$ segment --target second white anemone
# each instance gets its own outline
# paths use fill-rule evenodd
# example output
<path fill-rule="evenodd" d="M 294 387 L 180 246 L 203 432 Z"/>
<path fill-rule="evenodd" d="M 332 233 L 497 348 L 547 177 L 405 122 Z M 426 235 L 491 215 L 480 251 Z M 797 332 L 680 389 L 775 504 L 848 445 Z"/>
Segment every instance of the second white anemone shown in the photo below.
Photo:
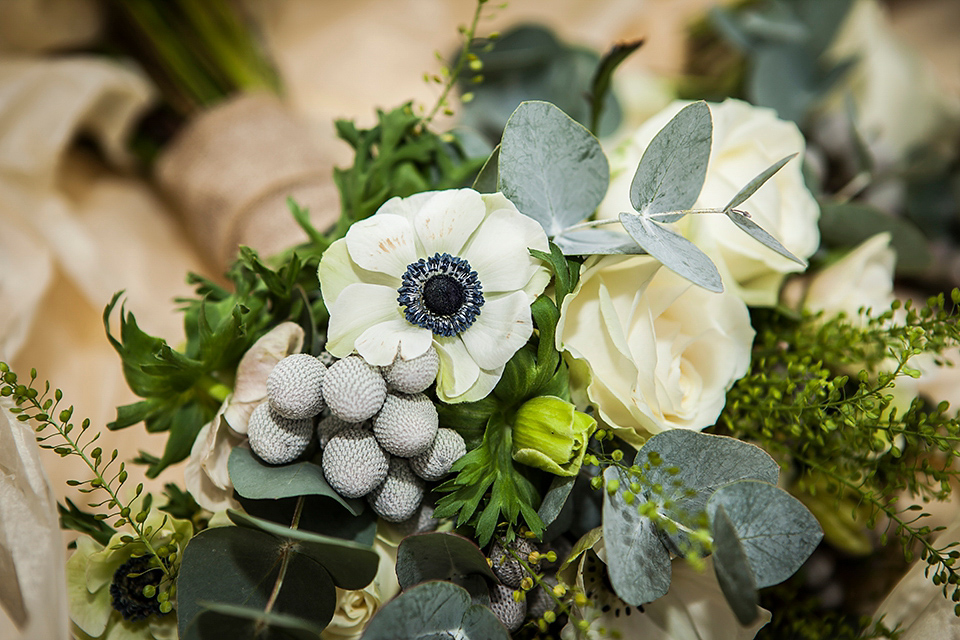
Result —
<path fill-rule="evenodd" d="M 549 250 L 546 236 L 539 223 L 521 213 L 501 194 L 481 194 L 471 189 L 426 192 L 388 201 L 371 217 L 353 224 L 344 238 L 333 243 L 324 254 L 318 272 L 323 299 L 330 313 L 327 350 L 341 358 L 355 351 L 372 365 L 387 366 L 398 356 L 407 360 L 423 355 L 433 344 L 441 358 L 436 393 L 445 402 L 475 401 L 488 395 L 500 378 L 507 361 L 526 343 L 533 331 L 530 306 L 549 281 L 549 274 L 540 261 L 531 256 L 528 249 Z"/>

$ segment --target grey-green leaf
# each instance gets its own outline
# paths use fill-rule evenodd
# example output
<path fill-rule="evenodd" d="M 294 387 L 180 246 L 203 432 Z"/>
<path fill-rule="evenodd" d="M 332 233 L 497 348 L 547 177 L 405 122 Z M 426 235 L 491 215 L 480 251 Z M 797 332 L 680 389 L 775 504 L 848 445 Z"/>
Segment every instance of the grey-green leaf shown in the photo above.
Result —
<path fill-rule="evenodd" d="M 775 484 L 779 474 L 779 466 L 764 450 L 756 446 L 730 437 L 711 435 L 683 429 L 674 429 L 657 434 L 647 441 L 637 454 L 634 464 L 641 466 L 651 465 L 645 476 L 649 485 L 661 485 L 660 500 L 672 505 L 663 511 L 675 521 L 689 523 L 704 513 L 708 500 L 718 488 L 738 480 L 749 479 Z M 673 534 L 664 533 L 665 537 L 673 546 L 676 552 L 687 545 L 687 536 L 681 532 Z M 651 454 L 662 462 L 658 465 L 650 464 Z"/>
<path fill-rule="evenodd" d="M 474 542 L 453 533 L 439 532 L 407 536 L 398 546 L 396 571 L 400 587 L 405 590 L 417 584 L 434 580 L 443 580 L 457 582 L 458 578 L 476 574 L 482 575 L 495 584 L 498 580 L 487 562 L 486 558 Z"/>
<path fill-rule="evenodd" d="M 473 189 L 481 193 L 496 193 L 499 181 L 498 176 L 498 169 L 500 145 L 497 145 L 490 154 L 478 174 L 472 186 Z"/>
<path fill-rule="evenodd" d="M 334 584 L 325 568 L 276 537 L 265 532 L 247 528 L 227 526 L 211 528 L 200 532 L 190 540 L 185 549 L 177 582 L 177 598 L 178 636 L 184 640 L 211 639 L 223 636 L 209 635 L 208 627 L 200 624 L 202 612 L 209 608 L 208 601 L 264 610 L 272 592 L 285 552 L 290 554 L 282 587 L 275 599 L 272 611 L 304 620 L 308 625 L 324 628 L 334 613 L 337 598 Z"/>
<path fill-rule="evenodd" d="M 279 466 L 269 465 L 257 459 L 249 449 L 242 447 L 237 447 L 231 452 L 228 463 L 228 472 L 235 489 L 243 497 L 253 499 L 273 499 L 309 495 L 316 495 L 328 497 L 343 505 L 354 517 L 363 511 L 363 503 L 358 500 L 343 498 L 329 486 L 324 477 L 321 467 L 310 462 L 302 462 Z"/>
<path fill-rule="evenodd" d="M 700 101 L 691 104 L 681 110 L 653 139 L 643 154 L 630 187 L 630 198 L 632 206 L 643 215 L 689 209 L 694 205 L 701 191 L 705 177 L 712 143 L 712 121 L 709 108 L 705 102 Z"/>
<path fill-rule="evenodd" d="M 734 525 L 721 505 L 716 511 L 711 529 L 714 541 L 713 563 L 718 582 L 727 601 L 741 624 L 745 626 L 753 623 L 759 614 L 757 586 L 744 549 L 739 539 Z"/>
<path fill-rule="evenodd" d="M 627 505 L 620 492 L 609 493 L 605 491 L 603 503 L 603 536 L 607 557 L 615 560 L 608 563 L 607 568 L 612 586 L 619 597 L 630 605 L 638 606 L 657 599 L 668 591 L 672 574 L 670 556 L 658 533 L 657 528 L 651 520 L 640 515 L 638 511 L 639 500 Z M 608 467 L 603 474 L 608 483 L 615 478 L 625 487 L 629 482 L 629 478 L 614 467 Z"/>
<path fill-rule="evenodd" d="M 264 532 L 274 536 L 281 540 L 294 542 L 302 554 L 313 559 L 327 570 L 336 585 L 344 589 L 362 589 L 370 583 L 376 574 L 380 556 L 371 547 L 347 540 L 325 536 L 301 529 L 292 529 L 281 524 L 257 518 L 235 510 L 227 510 L 227 516 L 238 526 Z"/>
<path fill-rule="evenodd" d="M 554 243 L 562 250 L 565 255 L 604 255 L 627 254 L 641 254 L 645 251 L 628 235 L 617 231 L 598 229 L 587 229 L 563 233 L 554 237 Z"/>
<path fill-rule="evenodd" d="M 710 291 L 723 292 L 722 280 L 715 265 L 696 245 L 677 233 L 642 215 L 623 212 L 619 217 L 622 224 L 633 239 L 648 253 L 677 274 Z"/>
<path fill-rule="evenodd" d="M 724 212 L 738 227 L 769 248 L 789 259 L 805 267 L 807 266 L 806 261 L 795 256 L 788 250 L 775 238 L 763 229 L 749 218 L 734 210 L 728 210 Z"/>
<path fill-rule="evenodd" d="M 555 476 L 552 481 L 541 503 L 538 513 L 545 526 L 550 525 L 558 516 L 566 503 L 569 496 L 574 486 L 576 476 Z"/>
<path fill-rule="evenodd" d="M 460 640 L 509 640 L 509 634 L 489 608 L 471 603 L 469 592 L 450 582 L 426 582 L 412 588 L 388 603 L 373 617 L 362 636 L 362 640 L 437 640 L 441 638 L 456 638 Z"/>
<path fill-rule="evenodd" d="M 822 529 L 814 516 L 798 500 L 774 485 L 751 480 L 742 480 L 718 489 L 706 505 L 712 528 L 721 508 L 732 522 L 751 568 L 758 588 L 762 588 L 778 584 L 793 575 L 813 551 L 822 537 Z"/>
<path fill-rule="evenodd" d="M 247 638 L 262 635 L 267 628 L 275 631 L 276 635 L 271 634 L 265 637 L 280 637 L 295 640 L 321 640 L 322 628 L 298 617 L 237 605 L 205 601 L 199 602 L 204 610 L 198 615 L 193 625 L 198 637 L 204 640 L 220 640 L 224 638 Z"/>
<path fill-rule="evenodd" d="M 522 102 L 507 122 L 500 145 L 499 162 L 499 189 L 523 213 L 538 221 L 550 237 L 591 215 L 604 197 L 609 183 L 609 167 L 599 142 L 588 130 L 550 103 L 537 101 Z"/>
<path fill-rule="evenodd" d="M 792 159 L 797 156 L 797 153 L 793 153 L 770 166 L 754 178 L 737 193 L 724 208 L 725 213 L 745 202 L 752 195 L 767 181 Z"/>

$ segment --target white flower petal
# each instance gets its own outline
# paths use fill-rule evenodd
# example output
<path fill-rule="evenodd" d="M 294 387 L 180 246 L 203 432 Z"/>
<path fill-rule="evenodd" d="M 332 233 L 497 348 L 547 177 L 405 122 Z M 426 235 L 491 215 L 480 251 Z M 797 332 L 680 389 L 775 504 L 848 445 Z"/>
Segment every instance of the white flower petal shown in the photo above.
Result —
<path fill-rule="evenodd" d="M 433 340 L 433 335 L 430 330 L 412 324 L 405 319 L 401 313 L 397 317 L 370 327 L 355 340 L 355 349 L 369 364 L 377 366 L 387 366 L 393 362 L 399 350 L 404 358 L 411 359 L 423 354 L 428 350 Z"/>
<path fill-rule="evenodd" d="M 480 368 L 471 357 L 459 336 L 450 338 L 436 338 L 433 343 L 440 357 L 440 366 L 437 381 L 437 394 L 443 402 L 461 401 L 456 399 L 470 390 L 478 380 L 480 376 Z"/>
<path fill-rule="evenodd" d="M 345 288 L 330 309 L 330 321 L 328 327 L 328 340 L 326 348 L 334 356 L 345 357 L 354 351 L 357 339 L 372 326 L 402 317 L 398 303 L 396 290 L 381 285 L 362 283 L 355 283 Z"/>
<path fill-rule="evenodd" d="M 362 269 L 351 259 L 345 238 L 335 242 L 325 251 L 318 270 L 318 275 L 322 295 L 327 308 L 331 308 L 343 289 L 352 284 L 363 282 L 388 286 L 394 289 L 398 289 L 401 283 L 400 277 Z"/>
<path fill-rule="evenodd" d="M 418 239 L 427 258 L 437 253 L 458 256 L 467 241 L 484 219 L 487 211 L 480 194 L 470 189 L 461 189 L 438 192 L 431 198 L 425 202 L 415 217 L 414 225 Z"/>
<path fill-rule="evenodd" d="M 509 207 L 491 211 L 463 249 L 461 254 L 478 274 L 485 294 L 522 289 L 543 266 L 541 261 L 529 255 L 528 249 L 549 251 L 547 239 L 541 226 L 533 219 L 522 215 L 504 198 Z"/>
<path fill-rule="evenodd" d="M 481 369 L 494 369 L 504 365 L 527 341 L 532 333 L 533 327 L 530 309 L 526 294 L 522 291 L 516 291 L 506 296 L 487 300 L 481 310 L 473 325 L 463 332 L 460 336 L 469 354 Z"/>
<path fill-rule="evenodd" d="M 408 265 L 418 260 L 415 234 L 409 220 L 397 215 L 380 213 L 353 224 L 345 237 L 346 243 L 350 258 L 360 268 L 393 276 L 398 278 L 402 276 Z"/>

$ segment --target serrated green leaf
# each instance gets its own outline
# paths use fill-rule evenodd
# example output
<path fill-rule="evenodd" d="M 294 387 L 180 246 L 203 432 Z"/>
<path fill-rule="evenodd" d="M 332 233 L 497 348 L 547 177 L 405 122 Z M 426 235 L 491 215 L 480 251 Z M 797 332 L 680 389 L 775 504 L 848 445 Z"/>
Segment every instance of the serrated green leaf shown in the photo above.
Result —
<path fill-rule="evenodd" d="M 337 502 L 345 508 L 353 515 L 359 515 L 364 509 L 362 501 L 341 497 L 325 480 L 322 469 L 316 464 L 306 461 L 292 464 L 276 466 L 266 464 L 257 458 L 250 450 L 243 447 L 236 447 L 231 451 L 228 463 L 228 471 L 235 490 L 243 497 L 253 499 L 274 499 L 308 495 L 324 496 Z"/>
<path fill-rule="evenodd" d="M 711 519 L 711 528 L 720 508 L 729 517 L 751 568 L 758 588 L 762 588 L 778 584 L 795 573 L 816 547 L 822 537 L 822 531 L 816 519 L 800 501 L 774 485 L 754 480 L 743 480 L 724 486 L 716 491 L 707 504 L 707 512 Z"/>
<path fill-rule="evenodd" d="M 516 205 L 519 210 L 539 222 L 549 236 L 553 236 L 590 215 L 604 198 L 609 182 L 609 166 L 599 143 L 590 132 L 550 103 L 531 101 L 522 103 L 510 118 L 504 130 L 499 157 L 499 190 Z"/>
<path fill-rule="evenodd" d="M 469 593 L 460 587 L 448 582 L 429 582 L 410 589 L 388 603 L 373 617 L 362 636 L 362 640 L 435 640 L 441 638 L 457 638 L 463 640 L 509 640 L 509 634 L 489 608 L 472 603 Z"/>
<path fill-rule="evenodd" d="M 620 221 L 630 235 L 646 252 L 679 275 L 707 290 L 719 293 L 723 291 L 722 279 L 715 265 L 699 248 L 681 235 L 642 215 L 624 212 L 620 214 Z"/>
<path fill-rule="evenodd" d="M 212 416 L 198 402 L 193 401 L 178 409 L 172 418 L 167 441 L 162 455 L 159 462 L 151 466 L 146 473 L 147 477 L 154 478 L 167 467 L 188 457 L 198 434 L 204 425 Z"/>
<path fill-rule="evenodd" d="M 712 137 L 712 121 L 709 107 L 703 101 L 693 103 L 684 108 L 658 132 L 646 149 L 640 161 L 630 187 L 630 201 L 635 210 L 645 216 L 652 214 L 690 209 L 698 198 L 704 182 L 711 149 Z"/>

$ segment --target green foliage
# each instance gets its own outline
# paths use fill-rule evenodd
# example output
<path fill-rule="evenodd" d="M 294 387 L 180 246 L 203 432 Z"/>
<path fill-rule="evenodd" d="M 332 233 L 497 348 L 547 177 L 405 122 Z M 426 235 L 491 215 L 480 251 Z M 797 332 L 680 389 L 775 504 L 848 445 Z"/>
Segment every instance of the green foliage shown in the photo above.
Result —
<path fill-rule="evenodd" d="M 0 362 L 0 395 L 11 398 L 16 405 L 9 410 L 22 422 L 32 422 L 38 444 L 41 448 L 53 451 L 63 458 L 74 456 L 81 459 L 93 476 L 86 480 L 68 480 L 67 484 L 84 494 L 94 494 L 105 499 L 86 505 L 103 511 L 96 514 L 85 513 L 68 500 L 68 508 L 58 505 L 61 521 L 71 528 L 89 534 L 99 541 L 109 537 L 116 528 L 129 526 L 135 535 L 124 538 L 124 544 L 138 543 L 151 558 L 151 564 L 164 573 L 163 590 L 170 586 L 176 574 L 175 549 L 155 549 L 153 541 L 154 532 L 144 525 L 151 508 L 151 496 L 144 493 L 143 483 L 138 484 L 133 492 L 122 491 L 129 475 L 122 460 L 114 467 L 120 453 L 115 449 L 109 454 L 96 445 L 100 432 L 91 433 L 89 418 L 77 424 L 73 421 L 74 407 L 60 408 L 63 396 L 60 389 L 51 390 L 50 382 L 44 382 L 42 389 L 37 386 L 37 370 L 31 370 L 29 380 L 25 385 L 5 362 Z M 121 491 L 129 497 L 126 501 L 120 498 Z"/>
<path fill-rule="evenodd" d="M 455 583 L 469 591 L 474 598 L 488 596 L 488 581 L 494 585 L 498 580 L 484 555 L 474 542 L 452 533 L 436 532 L 407 536 L 400 544 L 397 551 L 396 571 L 400 587 L 405 590 L 415 585 L 434 580 L 443 580 Z"/>
<path fill-rule="evenodd" d="M 956 542 L 937 547 L 927 539 L 936 530 L 922 524 L 922 506 L 898 506 L 897 496 L 907 494 L 920 501 L 943 500 L 950 496 L 960 431 L 960 418 L 944 403 L 932 408 L 916 397 L 906 406 L 895 405 L 893 392 L 898 380 L 919 375 L 910 366 L 910 359 L 918 353 L 937 354 L 960 341 L 960 329 L 942 294 L 918 309 L 908 302 L 901 311 L 899 302 L 878 316 L 864 316 L 860 327 L 841 316 L 829 319 L 806 315 L 799 319 L 772 310 L 755 312 L 754 325 L 758 330 L 750 372 L 732 388 L 717 427 L 725 433 L 757 443 L 794 471 L 797 479 L 792 491 L 801 495 L 827 492 L 839 504 L 859 504 L 866 512 L 867 523 L 871 528 L 883 517 L 885 524 L 884 541 L 890 532 L 899 539 L 909 560 L 919 547 L 919 555 L 929 563 L 932 581 L 943 586 L 945 596 L 960 580 L 953 566 Z M 952 292 L 953 305 L 960 301 L 960 290 Z M 854 380 L 846 373 L 857 370 Z"/>
<path fill-rule="evenodd" d="M 533 469 L 515 465 L 512 456 L 512 426 L 514 413 L 529 399 L 544 395 L 557 396 L 569 401 L 568 371 L 555 346 L 554 338 L 559 311 L 550 297 L 542 296 L 533 303 L 532 314 L 539 334 L 536 342 L 527 344 L 507 363 L 500 381 L 491 395 L 479 402 L 438 406 L 440 424 L 456 429 L 466 440 L 469 452 L 455 463 L 451 472 L 458 474 L 437 487 L 437 491 L 448 494 L 438 500 L 435 516 L 439 518 L 456 516 L 456 526 L 468 525 L 474 528 L 480 545 L 487 545 L 500 521 L 507 522 L 508 538 L 512 539 L 518 518 L 522 516 L 526 527 L 539 538 L 546 526 L 537 511 L 542 499 L 530 478 Z M 567 272 L 566 286 L 575 286 L 577 269 L 561 255 L 556 247 L 552 247 L 551 265 Z"/>
<path fill-rule="evenodd" d="M 614 69 L 639 43 L 616 45 L 602 60 L 596 52 L 560 41 L 552 31 L 541 25 L 525 24 L 505 31 L 497 38 L 477 39 L 471 49 L 470 68 L 476 75 L 460 78 L 459 89 L 472 97 L 461 109 L 461 124 L 481 132 L 492 144 L 497 142 L 510 115 L 522 101 L 540 100 L 552 103 L 598 135 L 611 135 L 621 121 L 621 108 L 615 96 L 609 95 L 609 79 Z"/>
<path fill-rule="evenodd" d="M 231 389 L 236 368 L 244 352 L 261 336 L 279 323 L 289 320 L 301 323 L 307 334 L 306 351 L 314 348 L 314 326 L 327 315 L 316 284 L 316 270 L 320 255 L 329 243 L 328 239 L 320 240 L 300 210 L 291 203 L 295 216 L 306 225 L 315 242 L 279 258 L 275 267 L 269 266 L 251 249 L 242 246 L 239 258 L 227 275 L 233 287 L 233 292 L 193 273 L 187 279 L 196 286 L 196 298 L 182 300 L 186 341 L 183 351 L 175 350 L 162 338 L 148 335 L 140 329 L 133 314 L 120 307 L 119 337 L 112 334 L 110 320 L 122 294 L 116 294 L 104 311 L 103 318 L 108 338 L 121 358 L 125 377 L 132 391 L 144 399 L 134 404 L 119 407 L 116 420 L 107 427 L 119 430 L 143 421 L 149 432 L 170 431 L 165 450 L 159 459 L 143 456 L 150 464 L 147 475 L 155 478 L 164 468 L 187 457 L 200 428 L 211 420 Z"/>
<path fill-rule="evenodd" d="M 334 169 L 334 179 L 341 194 L 341 216 L 333 233 L 333 237 L 342 237 L 351 224 L 373 214 L 386 200 L 397 196 L 404 197 L 420 192 L 461 187 L 470 183 L 485 161 L 485 157 L 469 157 L 462 144 L 451 134 L 438 135 L 425 127 L 408 103 L 389 111 L 377 110 L 378 123 L 370 129 L 358 129 L 352 121 L 339 120 L 335 123 L 337 135 L 351 146 L 355 152 L 354 163 L 349 169 Z"/>

